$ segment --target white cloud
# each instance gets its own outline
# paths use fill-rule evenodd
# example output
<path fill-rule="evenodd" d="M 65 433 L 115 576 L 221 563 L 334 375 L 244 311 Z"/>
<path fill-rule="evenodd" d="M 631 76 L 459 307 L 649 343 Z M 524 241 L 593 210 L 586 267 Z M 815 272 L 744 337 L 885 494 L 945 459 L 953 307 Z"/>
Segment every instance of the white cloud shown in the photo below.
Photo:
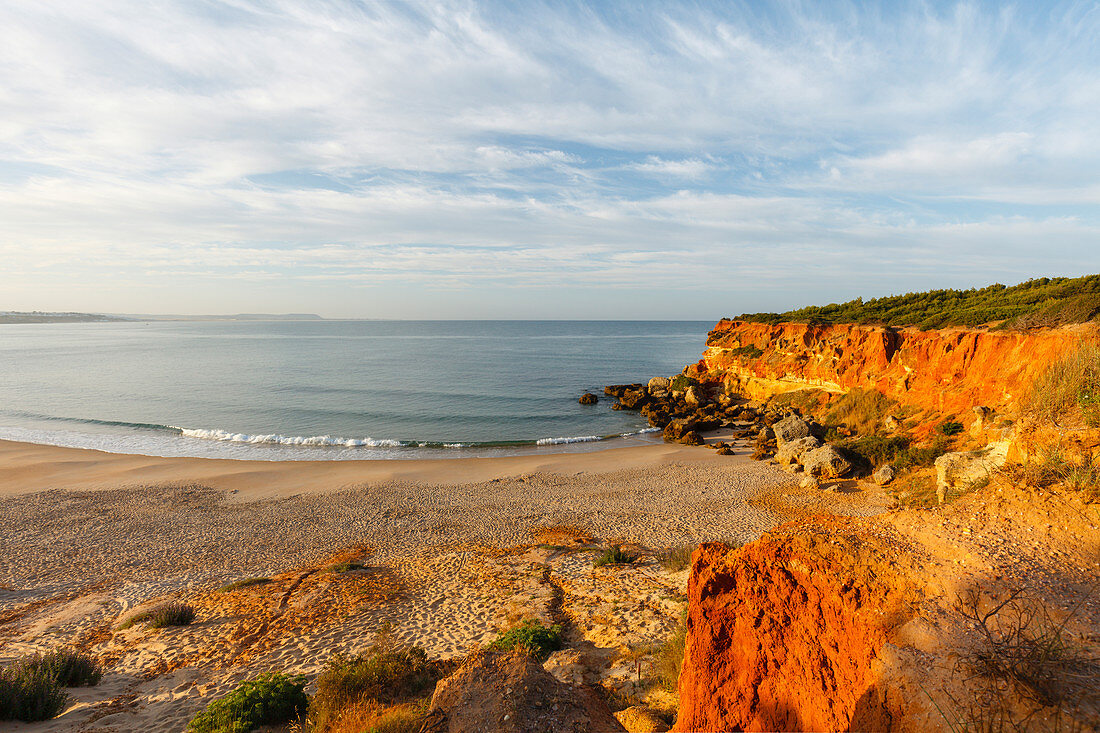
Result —
<path fill-rule="evenodd" d="M 1100 73 L 1093 44 L 1100 20 L 1071 6 L 1040 15 L 968 5 L 875 13 L 811 4 L 777 6 L 764 16 L 744 8 L 668 4 L 607 15 L 577 6 L 436 2 L 416 5 L 276 0 L 63 3 L 58 0 L 13 0 L 0 9 L 0 286 L 13 293 L 26 282 L 102 282 L 106 271 L 135 282 L 139 271 L 214 278 L 407 282 L 454 287 L 456 282 L 586 282 L 621 287 L 689 289 L 702 278 L 716 288 L 745 275 L 790 283 L 792 266 L 823 258 L 862 272 L 869 252 L 884 269 L 902 271 L 944 242 L 995 258 L 1002 250 L 994 235 L 1045 243 L 1044 254 L 1073 251 L 1095 270 L 1100 256 L 1076 246 L 1097 229 Z M 1003 206 L 1031 206 L 1005 225 Z M 1036 255 L 1029 267 L 1042 272 L 1047 262 Z"/>

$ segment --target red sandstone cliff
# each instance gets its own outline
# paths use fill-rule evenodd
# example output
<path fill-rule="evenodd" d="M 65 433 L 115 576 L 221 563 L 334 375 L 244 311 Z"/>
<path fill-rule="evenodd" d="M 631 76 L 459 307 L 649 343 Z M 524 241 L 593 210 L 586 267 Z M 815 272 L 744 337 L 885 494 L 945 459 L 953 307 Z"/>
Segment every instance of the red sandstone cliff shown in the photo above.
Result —
<path fill-rule="evenodd" d="M 694 554 L 688 592 L 689 606 L 687 647 L 679 684 L 680 710 L 675 731 L 780 730 L 888 730 L 900 728 L 898 704 L 884 693 L 879 660 L 892 627 L 906 619 L 900 615 L 911 592 L 907 585 L 891 575 L 889 563 L 881 560 L 873 539 L 841 520 L 816 520 L 782 528 L 737 551 L 719 544 L 704 544 Z"/>
<path fill-rule="evenodd" d="M 771 324 L 721 320 L 710 334 L 703 358 L 685 372 L 701 380 L 723 384 L 734 391 L 756 398 L 812 387 L 840 393 L 855 388 L 874 388 L 900 403 L 944 413 L 968 414 L 973 406 L 1003 407 L 1025 393 L 1030 382 L 1068 349 L 1095 332 L 1095 326 L 1083 325 L 1031 332 L 997 331 L 955 328 L 931 331 L 850 325 Z M 746 353 L 748 346 L 761 350 L 759 357 Z"/>

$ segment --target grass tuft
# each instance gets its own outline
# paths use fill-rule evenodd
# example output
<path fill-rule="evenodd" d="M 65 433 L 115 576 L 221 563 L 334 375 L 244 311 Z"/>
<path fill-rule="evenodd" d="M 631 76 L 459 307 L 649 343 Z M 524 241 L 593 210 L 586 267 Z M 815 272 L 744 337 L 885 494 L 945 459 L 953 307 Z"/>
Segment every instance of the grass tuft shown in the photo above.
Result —
<path fill-rule="evenodd" d="M 384 630 L 380 635 L 381 639 L 365 654 L 354 657 L 339 655 L 331 660 L 317 679 L 317 692 L 310 705 L 310 717 L 317 730 L 326 730 L 335 724 L 352 708 L 366 709 L 410 699 L 428 690 L 439 679 L 439 668 L 427 660 L 424 651 L 418 648 L 394 649 L 390 646 L 389 633 Z"/>
<path fill-rule="evenodd" d="M 1089 427 L 1100 427 L 1100 343 L 1082 343 L 1077 349 L 1070 352 L 1054 363 L 1034 381 L 1029 394 L 1021 404 L 1022 409 L 1041 422 L 1070 427 L 1079 422 Z"/>
<path fill-rule="evenodd" d="M 692 555 L 696 546 L 692 545 L 678 547 L 672 548 L 666 551 L 659 556 L 659 561 L 663 569 L 673 573 L 682 571 L 690 567 L 691 563 Z"/>
<path fill-rule="evenodd" d="M 118 630 L 128 629 L 138 623 L 147 623 L 148 628 L 161 628 L 169 626 L 177 626 L 188 625 L 193 621 L 195 613 L 192 606 L 178 602 L 168 602 L 130 616 L 117 626 Z"/>
<path fill-rule="evenodd" d="M 187 729 L 190 733 L 245 733 L 263 725 L 280 725 L 299 718 L 308 708 L 309 700 L 304 691 L 306 680 L 302 675 L 289 676 L 281 673 L 267 673 L 253 680 L 244 682 L 223 698 L 214 701 L 191 721 Z"/>
<path fill-rule="evenodd" d="M 223 593 L 230 592 L 259 585 L 270 583 L 272 579 L 265 577 L 258 577 L 254 578 L 249 578 L 236 581 L 226 584 L 218 588 L 217 591 Z"/>
<path fill-rule="evenodd" d="M 877 390 L 856 388 L 838 397 L 830 403 L 829 408 L 823 417 L 823 422 L 828 426 L 844 425 L 860 434 L 871 434 L 876 431 L 883 418 L 896 403 Z"/>
<path fill-rule="evenodd" d="M 656 656 L 654 668 L 655 675 L 663 688 L 667 691 L 676 694 L 678 687 L 678 681 L 684 657 L 686 641 L 687 627 L 686 623 L 687 611 L 685 606 L 683 618 L 674 630 L 672 634 L 661 646 Z"/>

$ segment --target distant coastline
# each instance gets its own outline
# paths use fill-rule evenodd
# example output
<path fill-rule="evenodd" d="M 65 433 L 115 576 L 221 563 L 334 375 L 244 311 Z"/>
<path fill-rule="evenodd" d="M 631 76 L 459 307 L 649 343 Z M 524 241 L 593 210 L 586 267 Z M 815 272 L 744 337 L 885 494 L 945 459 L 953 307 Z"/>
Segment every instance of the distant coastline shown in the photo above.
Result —
<path fill-rule="evenodd" d="M 71 323 L 105 322 L 162 321 L 320 321 L 325 319 L 315 314 L 235 314 L 213 315 L 151 314 L 105 314 L 70 312 L 36 312 L 1 311 L 0 316 L 0 324 Z"/>

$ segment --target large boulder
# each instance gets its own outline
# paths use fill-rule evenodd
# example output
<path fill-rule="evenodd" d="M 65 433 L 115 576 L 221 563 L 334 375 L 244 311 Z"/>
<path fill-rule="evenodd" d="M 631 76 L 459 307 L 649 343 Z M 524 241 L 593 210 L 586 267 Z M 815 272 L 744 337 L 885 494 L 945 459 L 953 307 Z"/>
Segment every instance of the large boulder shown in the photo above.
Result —
<path fill-rule="evenodd" d="M 694 406 L 700 406 L 709 403 L 709 399 L 704 388 L 698 385 L 692 385 L 687 387 L 684 394 L 684 401 L 688 404 Z"/>
<path fill-rule="evenodd" d="M 663 391 L 668 391 L 671 380 L 666 377 L 655 377 L 650 379 L 647 385 L 649 391 L 653 392 L 658 390 Z"/>
<path fill-rule="evenodd" d="M 811 436 L 815 431 L 812 424 L 795 415 L 791 415 L 776 422 L 771 426 L 774 432 L 778 447 L 781 449 L 784 443 L 800 439 Z"/>
<path fill-rule="evenodd" d="M 697 430 L 697 426 L 695 422 L 690 420 L 673 420 L 667 423 L 663 431 L 663 437 L 668 440 L 673 441 L 680 441 L 686 435 Z"/>
<path fill-rule="evenodd" d="M 591 689 L 564 684 L 548 672 L 532 657 L 520 651 L 504 652 L 481 651 L 473 654 L 450 676 L 439 682 L 433 695 L 422 733 L 467 733 L 471 731 L 497 731 L 504 733 L 598 733 L 625 730 L 600 697 Z"/>
<path fill-rule="evenodd" d="M 661 720 L 659 716 L 650 709 L 644 706 L 636 705 L 614 713 L 615 717 L 629 733 L 664 733 L 669 730 L 669 726 Z"/>
<path fill-rule="evenodd" d="M 814 436 L 810 435 L 796 440 L 788 441 L 779 446 L 775 456 L 777 461 L 781 464 L 800 464 L 802 456 L 809 451 L 816 449 L 822 446 L 822 442 Z"/>
<path fill-rule="evenodd" d="M 872 474 L 872 478 L 875 483 L 879 485 L 886 485 L 892 482 L 896 477 L 896 470 L 891 464 L 886 464 L 882 466 Z"/>
<path fill-rule="evenodd" d="M 579 399 L 579 403 L 583 405 L 594 405 L 598 403 L 598 396 L 590 392 L 584 392 Z"/>
<path fill-rule="evenodd" d="M 807 474 L 822 478 L 839 478 L 847 474 L 854 467 L 835 447 L 828 445 L 808 451 L 801 456 L 801 462 Z"/>
<path fill-rule="evenodd" d="M 635 410 L 640 408 L 648 401 L 649 397 L 644 387 L 636 389 L 628 389 L 623 391 L 619 396 L 619 403 L 623 409 Z"/>
<path fill-rule="evenodd" d="M 986 448 L 977 451 L 948 453 L 936 459 L 935 464 L 937 475 L 937 493 L 940 503 L 944 501 L 947 490 L 966 487 L 989 478 L 992 472 L 1004 465 L 1011 445 L 1010 439 L 989 444 Z"/>

